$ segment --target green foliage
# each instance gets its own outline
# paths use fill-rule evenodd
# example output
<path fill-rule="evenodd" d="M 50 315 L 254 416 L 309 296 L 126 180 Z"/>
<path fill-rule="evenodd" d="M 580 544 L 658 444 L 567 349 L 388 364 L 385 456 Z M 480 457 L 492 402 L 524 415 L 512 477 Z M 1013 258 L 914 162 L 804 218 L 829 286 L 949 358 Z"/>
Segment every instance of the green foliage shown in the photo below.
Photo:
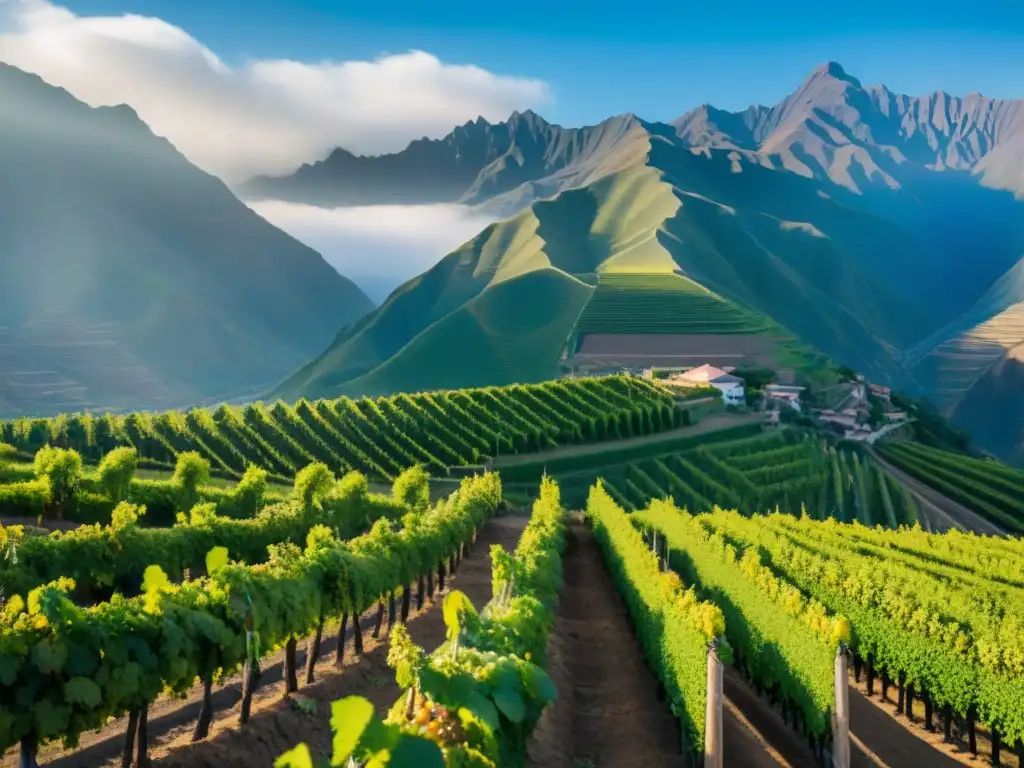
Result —
<path fill-rule="evenodd" d="M 199 499 L 199 487 L 209 481 L 210 475 L 210 462 L 195 451 L 188 451 L 178 455 L 174 473 L 171 481 L 178 489 L 181 509 L 190 509 Z"/>
<path fill-rule="evenodd" d="M 305 510 L 311 510 L 318 506 L 323 498 L 331 491 L 335 483 L 335 479 L 329 468 L 321 463 L 314 463 L 306 467 L 296 475 L 294 487 L 295 498 L 300 502 Z"/>
<path fill-rule="evenodd" d="M 78 489 L 82 474 L 82 461 L 80 455 L 72 450 L 44 446 L 35 454 L 34 469 L 38 479 L 46 481 L 49 487 L 51 502 L 59 507 L 68 502 Z"/>
<path fill-rule="evenodd" d="M 990 460 L 975 459 L 916 444 L 888 441 L 884 441 L 876 448 L 886 460 L 952 499 L 960 503 L 1009 532 L 1024 533 L 1024 472 Z"/>
<path fill-rule="evenodd" d="M 100 484 L 112 503 L 116 505 L 127 498 L 138 463 L 137 453 L 134 448 L 120 447 L 106 454 L 101 461 L 97 472 Z"/>
<path fill-rule="evenodd" d="M 1007 744 L 1024 737 L 1024 710 L 1019 706 L 1024 689 L 1024 581 L 1020 581 L 1024 551 L 1019 541 L 959 533 L 929 534 L 915 527 L 894 531 L 808 520 L 779 515 L 748 519 L 734 513 L 717 512 L 702 523 L 741 545 L 757 548 L 768 567 L 829 610 L 843 613 L 852 623 L 852 649 L 861 659 L 870 659 L 877 671 L 908 682 L 939 706 L 948 705 L 962 718 L 974 713 L 980 721 L 997 729 Z"/>
<path fill-rule="evenodd" d="M 144 594 L 128 599 L 120 597 L 87 608 L 69 599 L 75 583 L 67 577 L 33 589 L 24 600 L 12 598 L 0 621 L 0 749 L 29 737 L 42 742 L 59 738 L 73 745 L 82 732 L 99 728 L 109 720 L 152 701 L 164 691 L 181 694 L 193 686 L 197 678 L 207 680 L 217 670 L 230 675 L 246 660 L 248 629 L 253 630 L 271 651 L 292 637 L 307 635 L 322 619 L 362 613 L 381 596 L 409 583 L 411 575 L 447 556 L 495 511 L 501 499 L 500 483 L 494 474 L 466 480 L 455 494 L 423 515 L 409 514 L 401 530 L 382 520 L 369 532 L 349 541 L 340 541 L 326 525 L 313 528 L 305 551 L 292 544 L 272 546 L 270 561 L 259 564 L 228 563 L 225 551 L 208 547 L 208 576 L 175 584 L 158 564 L 142 567 Z M 100 695 L 81 681 L 83 677 L 95 683 Z M 134 542 L 123 549 L 148 549 Z"/>
<path fill-rule="evenodd" d="M 18 450 L 13 446 L 2 442 L 0 442 L 0 472 L 6 471 L 15 458 Z"/>
<path fill-rule="evenodd" d="M 630 422 L 629 435 L 634 434 L 633 416 L 671 406 L 671 396 L 663 389 L 630 377 L 608 376 L 520 385 L 397 395 L 393 397 L 299 401 L 292 407 L 280 402 L 268 407 L 258 404 L 239 409 L 224 405 L 211 412 L 201 409 L 180 413 L 58 417 L 0 422 L 0 439 L 29 454 L 47 445 L 71 448 L 95 463 L 116 448 L 135 448 L 140 467 L 172 469 L 182 454 L 198 454 L 209 463 L 209 475 L 235 480 L 250 467 L 263 468 L 271 480 L 286 484 L 300 469 L 318 461 L 340 476 L 354 469 L 371 478 L 392 481 L 404 470 L 419 464 L 432 475 L 444 475 L 449 467 L 477 466 L 494 453 L 527 453 L 576 442 L 619 438 L 619 424 Z M 147 505 L 152 521 L 172 520 L 175 512 L 190 509 L 199 499 L 187 494 L 165 507 L 150 498 L 135 498 L 130 494 L 112 501 L 127 500 Z M 224 497 L 223 513 L 239 517 L 251 515 L 253 496 Z M 671 427 L 664 420 L 656 422 L 649 416 L 637 428 L 643 432 Z M 200 477 L 189 480 L 190 489 L 205 484 L 200 466 L 193 467 Z"/>
<path fill-rule="evenodd" d="M 547 478 L 514 554 L 507 556 L 505 573 L 516 573 L 515 583 L 505 584 L 479 614 L 464 593 L 454 591 L 447 596 L 443 609 L 449 640 L 429 656 L 413 644 L 404 628 L 393 635 L 388 659 L 400 684 L 409 689 L 391 711 L 387 721 L 401 727 L 404 732 L 428 737 L 445 747 L 446 765 L 499 766 L 523 766 L 526 756 L 526 741 L 545 707 L 553 701 L 557 691 L 543 669 L 548 635 L 555 619 L 553 610 L 561 584 L 561 554 L 564 548 L 564 522 L 557 484 Z"/>
<path fill-rule="evenodd" d="M 638 639 L 650 666 L 666 689 L 672 711 L 680 720 L 685 750 L 695 756 L 703 754 L 706 710 L 706 659 L 710 641 L 724 640 L 727 633 L 726 620 L 721 609 L 712 602 L 700 602 L 693 587 L 686 588 L 677 574 L 660 570 L 657 558 L 631 523 L 629 515 L 618 506 L 599 482 L 592 488 L 587 505 L 587 516 L 593 522 L 594 534 L 604 553 L 613 581 L 623 598 L 632 617 Z M 723 663 L 731 663 L 730 648 L 723 642 L 718 652 Z"/>
<path fill-rule="evenodd" d="M 116 590 L 129 595 L 138 592 L 137 578 L 147 564 L 156 564 L 179 579 L 187 568 L 198 572 L 209 549 L 224 545 L 238 562 L 259 563 L 267 559 L 267 546 L 284 542 L 304 542 L 312 527 L 325 524 L 345 537 L 358 533 L 380 517 L 398 519 L 404 508 L 383 496 L 368 493 L 365 479 L 353 472 L 354 477 L 346 477 L 324 501 L 321 509 L 309 509 L 291 500 L 267 507 L 256 518 L 236 519 L 217 514 L 217 507 L 209 503 L 197 505 L 188 513 L 180 513 L 177 524 L 169 528 L 141 528 L 133 517 L 146 511 L 147 520 L 151 513 L 146 505 L 120 504 L 110 525 L 86 525 L 74 531 L 29 539 L 22 548 L 17 568 L 0 563 L 0 587 L 8 594 L 24 594 L 38 586 L 67 575 L 74 579 L 82 592 L 94 599 L 101 599 Z M 3 501 L 3 492 L 21 487 L 16 485 L 0 486 L 0 505 Z M 35 491 L 45 496 L 45 486 Z"/>
<path fill-rule="evenodd" d="M 424 511 L 430 503 L 429 488 L 429 474 L 418 464 L 404 470 L 395 480 L 393 484 L 392 497 L 395 501 L 418 512 Z"/>
<path fill-rule="evenodd" d="M 835 706 L 834 661 L 838 642 L 849 642 L 849 622 L 843 617 L 829 617 L 820 602 L 805 599 L 797 588 L 774 575 L 753 547 L 740 548 L 717 532 L 711 532 L 696 519 L 663 502 L 654 502 L 649 510 L 632 516 L 632 522 L 643 530 L 656 532 L 658 539 L 665 541 L 670 553 L 670 565 L 703 596 L 722 607 L 728 641 L 751 675 L 768 690 L 778 685 L 778 693 L 801 713 L 808 730 L 820 738 L 831 733 L 830 713 Z"/>

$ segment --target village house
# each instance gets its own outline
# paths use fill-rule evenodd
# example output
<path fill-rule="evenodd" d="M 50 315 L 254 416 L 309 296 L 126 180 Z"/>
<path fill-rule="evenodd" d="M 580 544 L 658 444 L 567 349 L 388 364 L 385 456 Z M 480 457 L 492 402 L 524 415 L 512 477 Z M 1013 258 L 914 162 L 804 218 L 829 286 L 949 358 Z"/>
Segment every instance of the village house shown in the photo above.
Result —
<path fill-rule="evenodd" d="M 685 372 L 676 374 L 666 379 L 665 383 L 671 386 L 688 387 L 713 387 L 721 392 L 723 400 L 726 405 L 741 405 L 745 403 L 744 380 L 734 376 L 719 368 L 706 364 Z"/>
<path fill-rule="evenodd" d="M 840 412 L 829 409 L 822 410 L 818 415 L 819 422 L 830 423 L 852 428 L 856 426 L 858 418 L 857 411 L 851 408 L 847 408 Z"/>
<path fill-rule="evenodd" d="M 884 386 L 873 384 L 868 384 L 871 394 L 887 402 L 890 402 L 891 394 L 891 388 Z"/>
<path fill-rule="evenodd" d="M 764 389 L 764 396 L 767 404 L 784 404 L 789 406 L 798 412 L 802 412 L 801 394 L 805 389 L 804 387 L 773 384 L 767 384 Z"/>
<path fill-rule="evenodd" d="M 906 412 L 902 411 L 893 411 L 885 414 L 885 417 L 888 421 L 893 423 L 906 421 L 908 417 Z"/>

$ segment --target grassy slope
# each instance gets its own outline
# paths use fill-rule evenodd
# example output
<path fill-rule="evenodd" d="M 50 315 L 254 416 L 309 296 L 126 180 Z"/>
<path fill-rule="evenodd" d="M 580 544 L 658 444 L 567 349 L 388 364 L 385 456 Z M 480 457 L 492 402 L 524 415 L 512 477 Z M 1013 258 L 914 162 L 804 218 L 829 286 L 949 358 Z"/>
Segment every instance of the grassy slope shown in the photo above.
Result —
<path fill-rule="evenodd" d="M 649 163 L 614 172 L 582 188 L 565 191 L 489 228 L 394 294 L 387 303 L 282 386 L 274 395 L 289 398 L 361 392 L 379 393 L 510 380 L 506 376 L 541 378 L 553 374 L 572 310 L 583 309 L 587 294 L 571 276 L 593 285 L 596 275 L 681 273 L 717 294 L 722 307 L 744 307 L 753 327 L 784 328 L 837 359 L 882 378 L 899 376 L 892 349 L 921 336 L 923 324 L 911 301 L 884 288 L 858 264 L 868 250 L 913 248 L 913 244 L 890 226 L 823 196 L 816 182 L 731 160 L 725 152 L 695 153 L 657 134 L 650 144 Z M 628 300 L 622 314 L 602 317 L 604 328 L 628 328 L 641 311 Z M 679 292 L 679 317 L 700 309 L 685 302 L 707 301 L 707 292 Z M 519 285 L 511 280 L 540 270 L 552 273 Z M 582 331 L 593 321 L 594 311 L 584 310 Z M 535 281 L 545 286 L 540 294 L 527 288 Z M 480 312 L 501 322 L 481 323 Z M 597 291 L 598 302 L 608 299 L 607 292 Z"/>

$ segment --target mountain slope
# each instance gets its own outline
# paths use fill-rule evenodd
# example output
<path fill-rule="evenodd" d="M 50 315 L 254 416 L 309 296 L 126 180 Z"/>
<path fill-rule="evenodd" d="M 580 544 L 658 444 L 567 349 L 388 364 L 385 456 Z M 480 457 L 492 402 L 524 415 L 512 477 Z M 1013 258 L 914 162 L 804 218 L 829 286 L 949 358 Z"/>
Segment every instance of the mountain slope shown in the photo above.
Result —
<path fill-rule="evenodd" d="M 913 299 L 888 290 L 857 264 L 859 249 L 913 248 L 913 244 L 871 215 L 849 209 L 822 195 L 816 182 L 741 162 L 718 150 L 695 153 L 665 134 L 665 126 L 643 124 L 648 137 L 647 163 L 607 175 L 583 188 L 569 189 L 487 229 L 424 274 L 399 289 L 377 311 L 339 337 L 327 351 L 282 386 L 275 395 L 315 397 L 338 392 L 382 393 L 431 387 L 541 379 L 555 374 L 574 327 L 586 315 L 598 277 L 621 273 L 687 277 L 705 289 L 678 293 L 682 318 L 693 297 L 706 290 L 764 320 L 752 323 L 750 333 L 783 329 L 884 379 L 899 376 L 894 349 L 921 334 L 923 312 L 912 315 Z M 636 306 L 602 317 L 612 330 L 635 322 Z M 655 331 L 687 335 L 682 326 Z M 482 313 L 501 322 L 481 323 Z"/>
<path fill-rule="evenodd" d="M 248 392 L 274 383 L 329 342 L 338 329 L 373 308 L 362 292 L 331 268 L 318 254 L 264 221 L 242 203 L 218 180 L 189 164 L 168 142 L 153 135 L 129 107 L 93 109 L 31 74 L 0 64 L 0 141 L 0 376 L 0 410 L 6 414 L 51 412 L 84 408 L 109 409 L 165 407 Z"/>
<path fill-rule="evenodd" d="M 978 441 L 994 453 L 1016 463 L 1024 463 L 1024 258 L 1013 267 L 964 315 L 908 350 L 903 357 L 903 362 L 921 387 L 930 393 L 946 414 L 958 425 L 970 429 Z"/>
<path fill-rule="evenodd" d="M 550 267 L 593 286 L 595 276 L 623 271 L 683 275 L 714 295 L 875 378 L 918 389 L 946 406 L 961 426 L 977 430 L 983 444 L 1013 448 L 1024 423 L 1013 421 L 1024 395 L 1015 384 L 1017 304 L 993 287 L 1013 284 L 1014 267 L 1024 254 L 1024 101 L 936 93 L 914 97 L 863 84 L 833 61 L 816 69 L 781 103 L 730 113 L 705 104 L 666 126 L 625 116 L 573 133 L 529 115 L 494 126 L 477 121 L 472 130 L 488 138 L 472 143 L 465 127 L 431 146 L 447 148 L 448 157 L 435 171 L 447 186 L 418 189 L 419 200 L 472 203 L 498 215 L 512 215 L 451 255 L 426 280 L 407 284 L 373 316 L 367 331 L 349 334 L 285 387 L 291 392 L 369 385 L 376 391 L 420 386 L 415 370 L 386 376 L 375 373 L 393 354 L 415 359 L 428 327 L 494 286 L 477 262 L 498 263 L 501 271 L 517 274 Z M 627 349 L 630 342 L 574 346 L 574 340 L 596 328 L 665 333 L 654 321 L 639 319 L 641 301 L 689 302 L 666 307 L 667 317 L 682 318 L 697 311 L 697 295 L 672 284 L 622 291 L 605 276 L 562 350 Z M 326 173 L 328 164 L 320 164 L 319 178 L 358 204 L 372 201 L 357 191 L 366 176 Z M 560 329 L 535 350 L 552 374 L 558 370 Z M 438 348 L 428 347 L 455 372 L 472 366 L 459 358 L 458 344 Z M 986 426 L 980 392 L 995 398 L 988 406 L 1010 416 L 1005 425 Z M 399 163 L 412 170 L 413 148 L 389 158 L 365 159 L 367 169 Z M 404 308 L 426 303 L 432 311 L 418 316 Z M 950 348 L 968 343 L 971 362 Z M 718 340 L 687 347 L 706 354 Z M 766 349 L 760 344 L 735 342 L 735 349 Z M 606 317 L 598 306 L 619 307 Z"/>
<path fill-rule="evenodd" d="M 276 199 L 329 207 L 349 205 L 435 203 L 443 202 L 476 205 L 511 192 L 508 200 L 494 202 L 493 210 L 512 213 L 537 197 L 549 196 L 568 186 L 579 186 L 639 161 L 644 149 L 644 132 L 638 120 L 630 115 L 611 118 L 595 126 L 567 129 L 549 123 L 531 111 L 512 114 L 508 121 L 492 125 L 481 118 L 459 127 L 441 140 L 419 139 L 401 152 L 382 156 L 357 156 L 341 148 L 334 150 L 325 160 L 301 166 L 295 173 L 281 177 L 256 177 L 239 188 L 239 194 L 246 199 Z"/>

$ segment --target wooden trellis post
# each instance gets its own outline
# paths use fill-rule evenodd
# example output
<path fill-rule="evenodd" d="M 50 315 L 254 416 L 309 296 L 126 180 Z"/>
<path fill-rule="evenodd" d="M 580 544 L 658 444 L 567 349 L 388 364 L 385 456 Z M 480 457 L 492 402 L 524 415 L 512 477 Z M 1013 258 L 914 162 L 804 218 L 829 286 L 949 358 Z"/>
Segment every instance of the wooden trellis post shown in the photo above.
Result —
<path fill-rule="evenodd" d="M 850 768 L 849 711 L 848 668 L 848 662 L 845 644 L 840 643 L 836 654 L 834 675 L 835 695 L 835 713 L 833 727 L 833 768 Z"/>
<path fill-rule="evenodd" d="M 724 748 L 722 727 L 723 687 L 723 666 L 717 655 L 717 641 L 712 641 L 709 645 L 707 657 L 707 679 L 704 768 L 724 768 Z"/>

